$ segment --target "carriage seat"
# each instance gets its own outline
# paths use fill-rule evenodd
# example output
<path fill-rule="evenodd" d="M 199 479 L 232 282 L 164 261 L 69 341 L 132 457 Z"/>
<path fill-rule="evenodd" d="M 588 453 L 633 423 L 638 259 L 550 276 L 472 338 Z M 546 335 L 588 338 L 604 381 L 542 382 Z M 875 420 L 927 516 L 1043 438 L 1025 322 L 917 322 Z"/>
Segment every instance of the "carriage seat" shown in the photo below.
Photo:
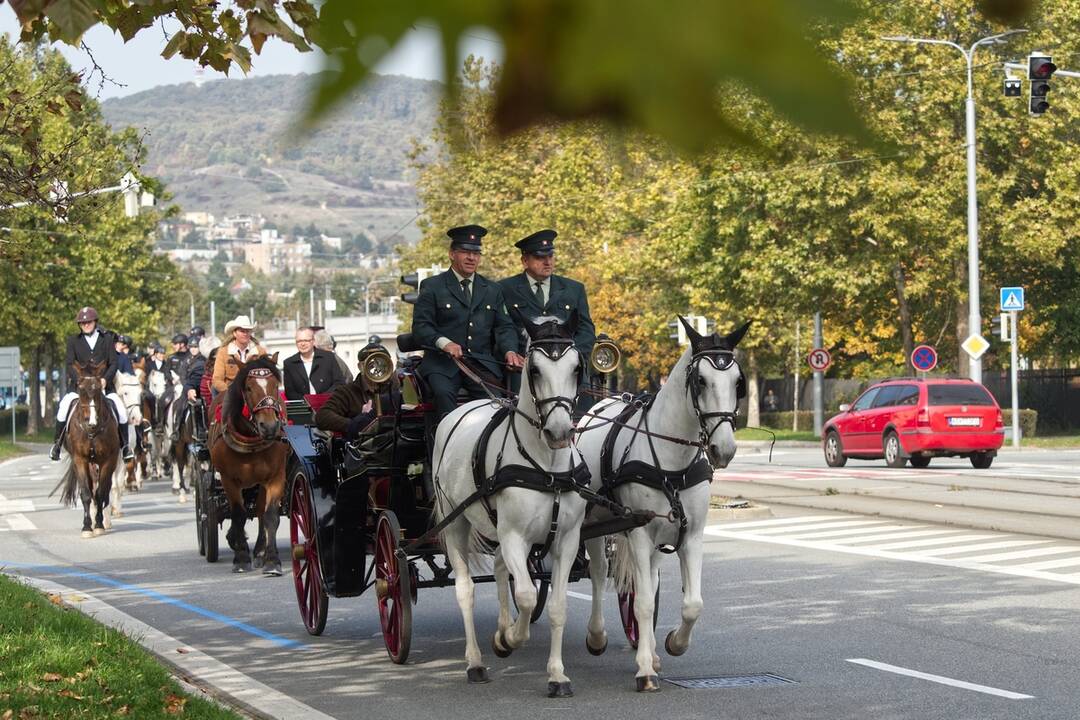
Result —
<path fill-rule="evenodd" d="M 313 413 L 316 413 L 331 397 L 332 393 L 319 393 L 317 394 L 306 394 L 303 396 L 304 400 L 308 405 Z"/>

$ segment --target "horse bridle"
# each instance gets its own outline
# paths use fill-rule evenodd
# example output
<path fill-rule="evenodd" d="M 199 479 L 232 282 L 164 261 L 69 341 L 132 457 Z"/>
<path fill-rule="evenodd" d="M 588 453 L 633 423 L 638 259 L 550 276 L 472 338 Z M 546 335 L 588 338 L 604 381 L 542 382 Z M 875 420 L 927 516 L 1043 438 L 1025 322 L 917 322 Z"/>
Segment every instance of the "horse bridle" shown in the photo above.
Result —
<path fill-rule="evenodd" d="M 745 377 L 731 350 L 709 349 L 694 354 L 687 368 L 687 379 L 686 386 L 691 398 L 692 404 L 699 423 L 699 435 L 701 447 L 707 448 L 712 436 L 724 423 L 730 423 L 733 432 L 736 428 L 738 413 L 738 403 L 745 395 Z M 708 361 L 718 371 L 725 371 L 734 365 L 740 371 L 736 386 L 736 403 L 733 411 L 702 412 L 700 405 L 700 362 Z M 707 421 L 714 418 L 718 419 L 710 432 Z"/>
<path fill-rule="evenodd" d="M 285 420 L 285 412 L 276 393 L 265 394 L 253 407 L 249 405 L 246 392 L 243 393 L 245 405 L 247 407 L 253 419 L 259 411 L 272 410 L 278 420 Z M 265 368 L 254 368 L 248 374 L 247 378 L 264 378 L 274 376 L 273 370 Z"/>
<path fill-rule="evenodd" d="M 537 415 L 538 422 L 536 426 L 538 430 L 542 430 L 551 414 L 560 407 L 564 408 L 572 418 L 577 397 L 554 396 L 538 399 L 535 392 L 533 377 L 534 373 L 531 358 L 534 352 L 540 353 L 552 361 L 559 361 L 570 349 L 577 353 L 579 361 L 577 372 L 578 381 L 577 386 L 581 386 L 581 379 L 584 367 L 582 355 L 575 345 L 573 339 L 560 337 L 549 337 L 531 341 L 526 357 L 529 362 L 529 371 L 526 375 L 529 389 Z M 545 413 L 544 406 L 549 404 L 550 408 Z"/>

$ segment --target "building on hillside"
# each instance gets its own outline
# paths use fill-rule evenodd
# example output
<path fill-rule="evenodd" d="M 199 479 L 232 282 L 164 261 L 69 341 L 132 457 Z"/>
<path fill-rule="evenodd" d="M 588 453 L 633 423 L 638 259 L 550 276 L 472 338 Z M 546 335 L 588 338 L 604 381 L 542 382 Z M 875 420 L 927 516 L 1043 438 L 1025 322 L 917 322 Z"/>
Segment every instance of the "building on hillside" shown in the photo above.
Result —
<path fill-rule="evenodd" d="M 173 261 L 179 263 L 188 263 L 198 259 L 200 260 L 211 261 L 215 258 L 218 252 L 217 250 L 186 248 L 177 248 L 166 251 L 165 254 Z"/>
<path fill-rule="evenodd" d="M 342 244 L 343 240 L 342 237 L 334 237 L 321 234 L 320 237 L 322 243 L 326 248 L 338 251 L 342 250 Z"/>
<path fill-rule="evenodd" d="M 252 289 L 253 286 L 244 278 L 241 278 L 230 287 L 230 294 L 235 298 L 247 291 Z"/>
<path fill-rule="evenodd" d="M 213 225 L 215 221 L 214 215 L 204 211 L 189 211 L 182 214 L 182 219 L 197 226 L 209 227 Z"/>
<path fill-rule="evenodd" d="M 284 271 L 297 272 L 307 272 L 311 267 L 311 244 L 304 242 L 288 242 L 277 234 L 277 230 L 263 230 L 258 241 L 244 243 L 243 248 L 245 260 L 251 266 L 268 275 L 276 274 Z"/>

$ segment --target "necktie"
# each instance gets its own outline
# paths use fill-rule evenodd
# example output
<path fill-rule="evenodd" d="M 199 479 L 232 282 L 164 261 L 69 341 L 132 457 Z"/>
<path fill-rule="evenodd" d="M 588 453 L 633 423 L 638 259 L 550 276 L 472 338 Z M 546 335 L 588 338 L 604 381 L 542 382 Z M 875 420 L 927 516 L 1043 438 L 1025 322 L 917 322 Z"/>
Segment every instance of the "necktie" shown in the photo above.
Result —
<path fill-rule="evenodd" d="M 462 279 L 461 284 L 462 288 L 467 304 L 471 305 L 472 299 L 470 287 L 471 280 L 467 279 Z"/>
<path fill-rule="evenodd" d="M 545 304 L 545 300 L 544 295 L 543 286 L 541 282 L 537 281 L 535 284 L 535 296 L 541 308 L 543 308 Z"/>

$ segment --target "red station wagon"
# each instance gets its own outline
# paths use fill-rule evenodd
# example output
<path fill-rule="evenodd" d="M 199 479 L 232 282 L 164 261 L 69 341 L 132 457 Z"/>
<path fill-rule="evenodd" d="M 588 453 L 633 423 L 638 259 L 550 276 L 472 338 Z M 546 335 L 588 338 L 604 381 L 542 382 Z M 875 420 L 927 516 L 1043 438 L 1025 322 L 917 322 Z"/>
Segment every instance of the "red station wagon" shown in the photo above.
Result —
<path fill-rule="evenodd" d="M 884 459 L 889 467 L 902 468 L 909 459 L 913 467 L 925 468 L 935 456 L 967 456 L 974 468 L 989 468 L 1004 440 L 1003 415 L 993 396 L 980 384 L 968 379 L 924 378 L 904 378 L 881 381 L 871 386 L 851 405 L 841 405 L 839 414 L 829 419 L 823 429 L 823 447 L 827 465 L 834 467 L 844 466 L 848 458 L 867 459 Z"/>

